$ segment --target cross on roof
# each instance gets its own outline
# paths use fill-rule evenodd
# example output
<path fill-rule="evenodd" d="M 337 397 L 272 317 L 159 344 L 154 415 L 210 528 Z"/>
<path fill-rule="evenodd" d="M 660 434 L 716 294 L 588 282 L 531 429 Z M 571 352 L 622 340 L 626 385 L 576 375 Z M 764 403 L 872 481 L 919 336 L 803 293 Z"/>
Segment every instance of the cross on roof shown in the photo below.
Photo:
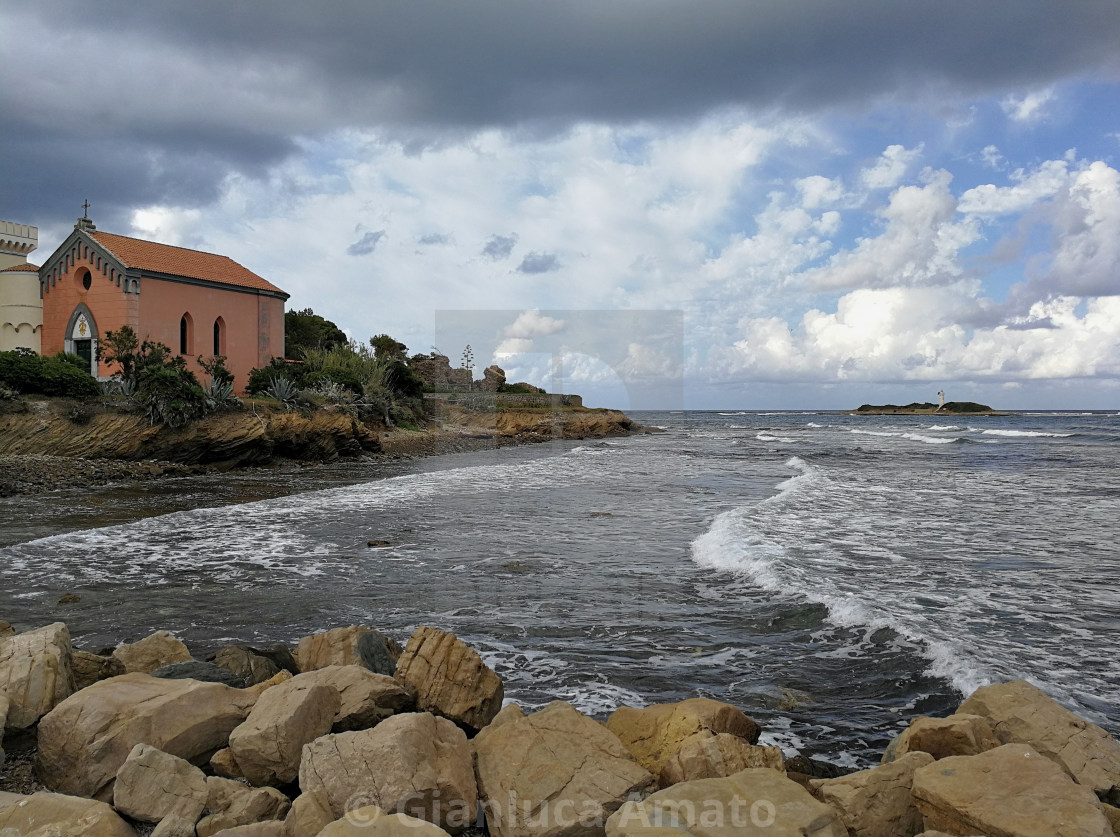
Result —
<path fill-rule="evenodd" d="M 90 205 L 87 198 L 82 205 L 83 211 L 83 218 L 88 218 L 88 209 Z"/>

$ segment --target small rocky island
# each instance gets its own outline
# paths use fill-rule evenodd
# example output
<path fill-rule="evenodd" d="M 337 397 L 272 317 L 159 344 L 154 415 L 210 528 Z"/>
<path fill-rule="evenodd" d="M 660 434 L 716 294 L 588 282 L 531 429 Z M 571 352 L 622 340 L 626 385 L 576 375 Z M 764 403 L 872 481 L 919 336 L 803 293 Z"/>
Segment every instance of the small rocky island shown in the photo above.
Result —
<path fill-rule="evenodd" d="M 896 414 L 913 415 L 1008 415 L 994 410 L 990 406 L 969 401 L 961 402 L 951 401 L 940 405 L 929 402 L 920 403 L 916 402 L 901 406 L 892 404 L 877 405 L 865 404 L 853 411 L 849 411 L 848 415 L 892 415 Z"/>

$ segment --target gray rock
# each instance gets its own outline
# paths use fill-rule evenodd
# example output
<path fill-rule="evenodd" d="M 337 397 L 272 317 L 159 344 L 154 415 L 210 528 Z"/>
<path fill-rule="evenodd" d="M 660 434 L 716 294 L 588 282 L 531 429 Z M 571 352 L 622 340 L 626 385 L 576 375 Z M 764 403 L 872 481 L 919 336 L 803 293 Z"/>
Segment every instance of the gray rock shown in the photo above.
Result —
<path fill-rule="evenodd" d="M 274 663 L 280 669 L 285 670 L 294 675 L 301 673 L 296 660 L 290 648 L 282 643 L 275 643 L 263 648 L 248 648 L 251 652 L 267 659 Z"/>
<path fill-rule="evenodd" d="M 240 646 L 230 646 L 219 650 L 209 661 L 243 679 L 246 685 L 254 685 L 268 680 L 282 670 L 279 666 L 270 659 L 257 653 L 248 647 Z"/>
<path fill-rule="evenodd" d="M 166 679 L 189 679 L 205 682 L 218 683 L 236 688 L 245 688 L 246 684 L 244 678 L 239 677 L 227 669 L 212 663 L 190 660 L 192 661 L 175 663 L 161 667 L 151 672 L 151 676 Z"/>

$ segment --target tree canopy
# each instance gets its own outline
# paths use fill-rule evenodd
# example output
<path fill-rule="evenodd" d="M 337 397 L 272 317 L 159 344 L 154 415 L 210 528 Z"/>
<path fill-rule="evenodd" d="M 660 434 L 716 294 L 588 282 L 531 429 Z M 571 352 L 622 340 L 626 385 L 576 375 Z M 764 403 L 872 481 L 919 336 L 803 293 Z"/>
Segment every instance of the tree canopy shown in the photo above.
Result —
<path fill-rule="evenodd" d="M 348 338 L 336 324 L 314 313 L 312 309 L 308 308 L 300 311 L 286 311 L 285 316 L 285 357 L 294 360 L 302 359 L 304 349 L 313 348 L 330 350 L 348 344 Z"/>

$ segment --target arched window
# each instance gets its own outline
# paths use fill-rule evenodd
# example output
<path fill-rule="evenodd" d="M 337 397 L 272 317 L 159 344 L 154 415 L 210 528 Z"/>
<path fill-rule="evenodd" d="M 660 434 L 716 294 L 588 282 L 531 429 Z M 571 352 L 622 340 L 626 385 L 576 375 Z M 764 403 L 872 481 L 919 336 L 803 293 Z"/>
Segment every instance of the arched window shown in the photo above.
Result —
<path fill-rule="evenodd" d="M 223 318 L 218 317 L 213 324 L 213 355 L 224 355 L 224 343 L 225 331 Z"/>
<path fill-rule="evenodd" d="M 92 283 L 92 279 L 89 269 L 83 268 L 76 273 L 76 278 L 82 287 L 82 289 L 88 291 L 91 287 Z"/>
<path fill-rule="evenodd" d="M 191 354 L 193 350 L 193 321 L 189 313 L 185 313 L 182 317 L 180 323 L 180 344 L 179 353 L 183 355 Z"/>

